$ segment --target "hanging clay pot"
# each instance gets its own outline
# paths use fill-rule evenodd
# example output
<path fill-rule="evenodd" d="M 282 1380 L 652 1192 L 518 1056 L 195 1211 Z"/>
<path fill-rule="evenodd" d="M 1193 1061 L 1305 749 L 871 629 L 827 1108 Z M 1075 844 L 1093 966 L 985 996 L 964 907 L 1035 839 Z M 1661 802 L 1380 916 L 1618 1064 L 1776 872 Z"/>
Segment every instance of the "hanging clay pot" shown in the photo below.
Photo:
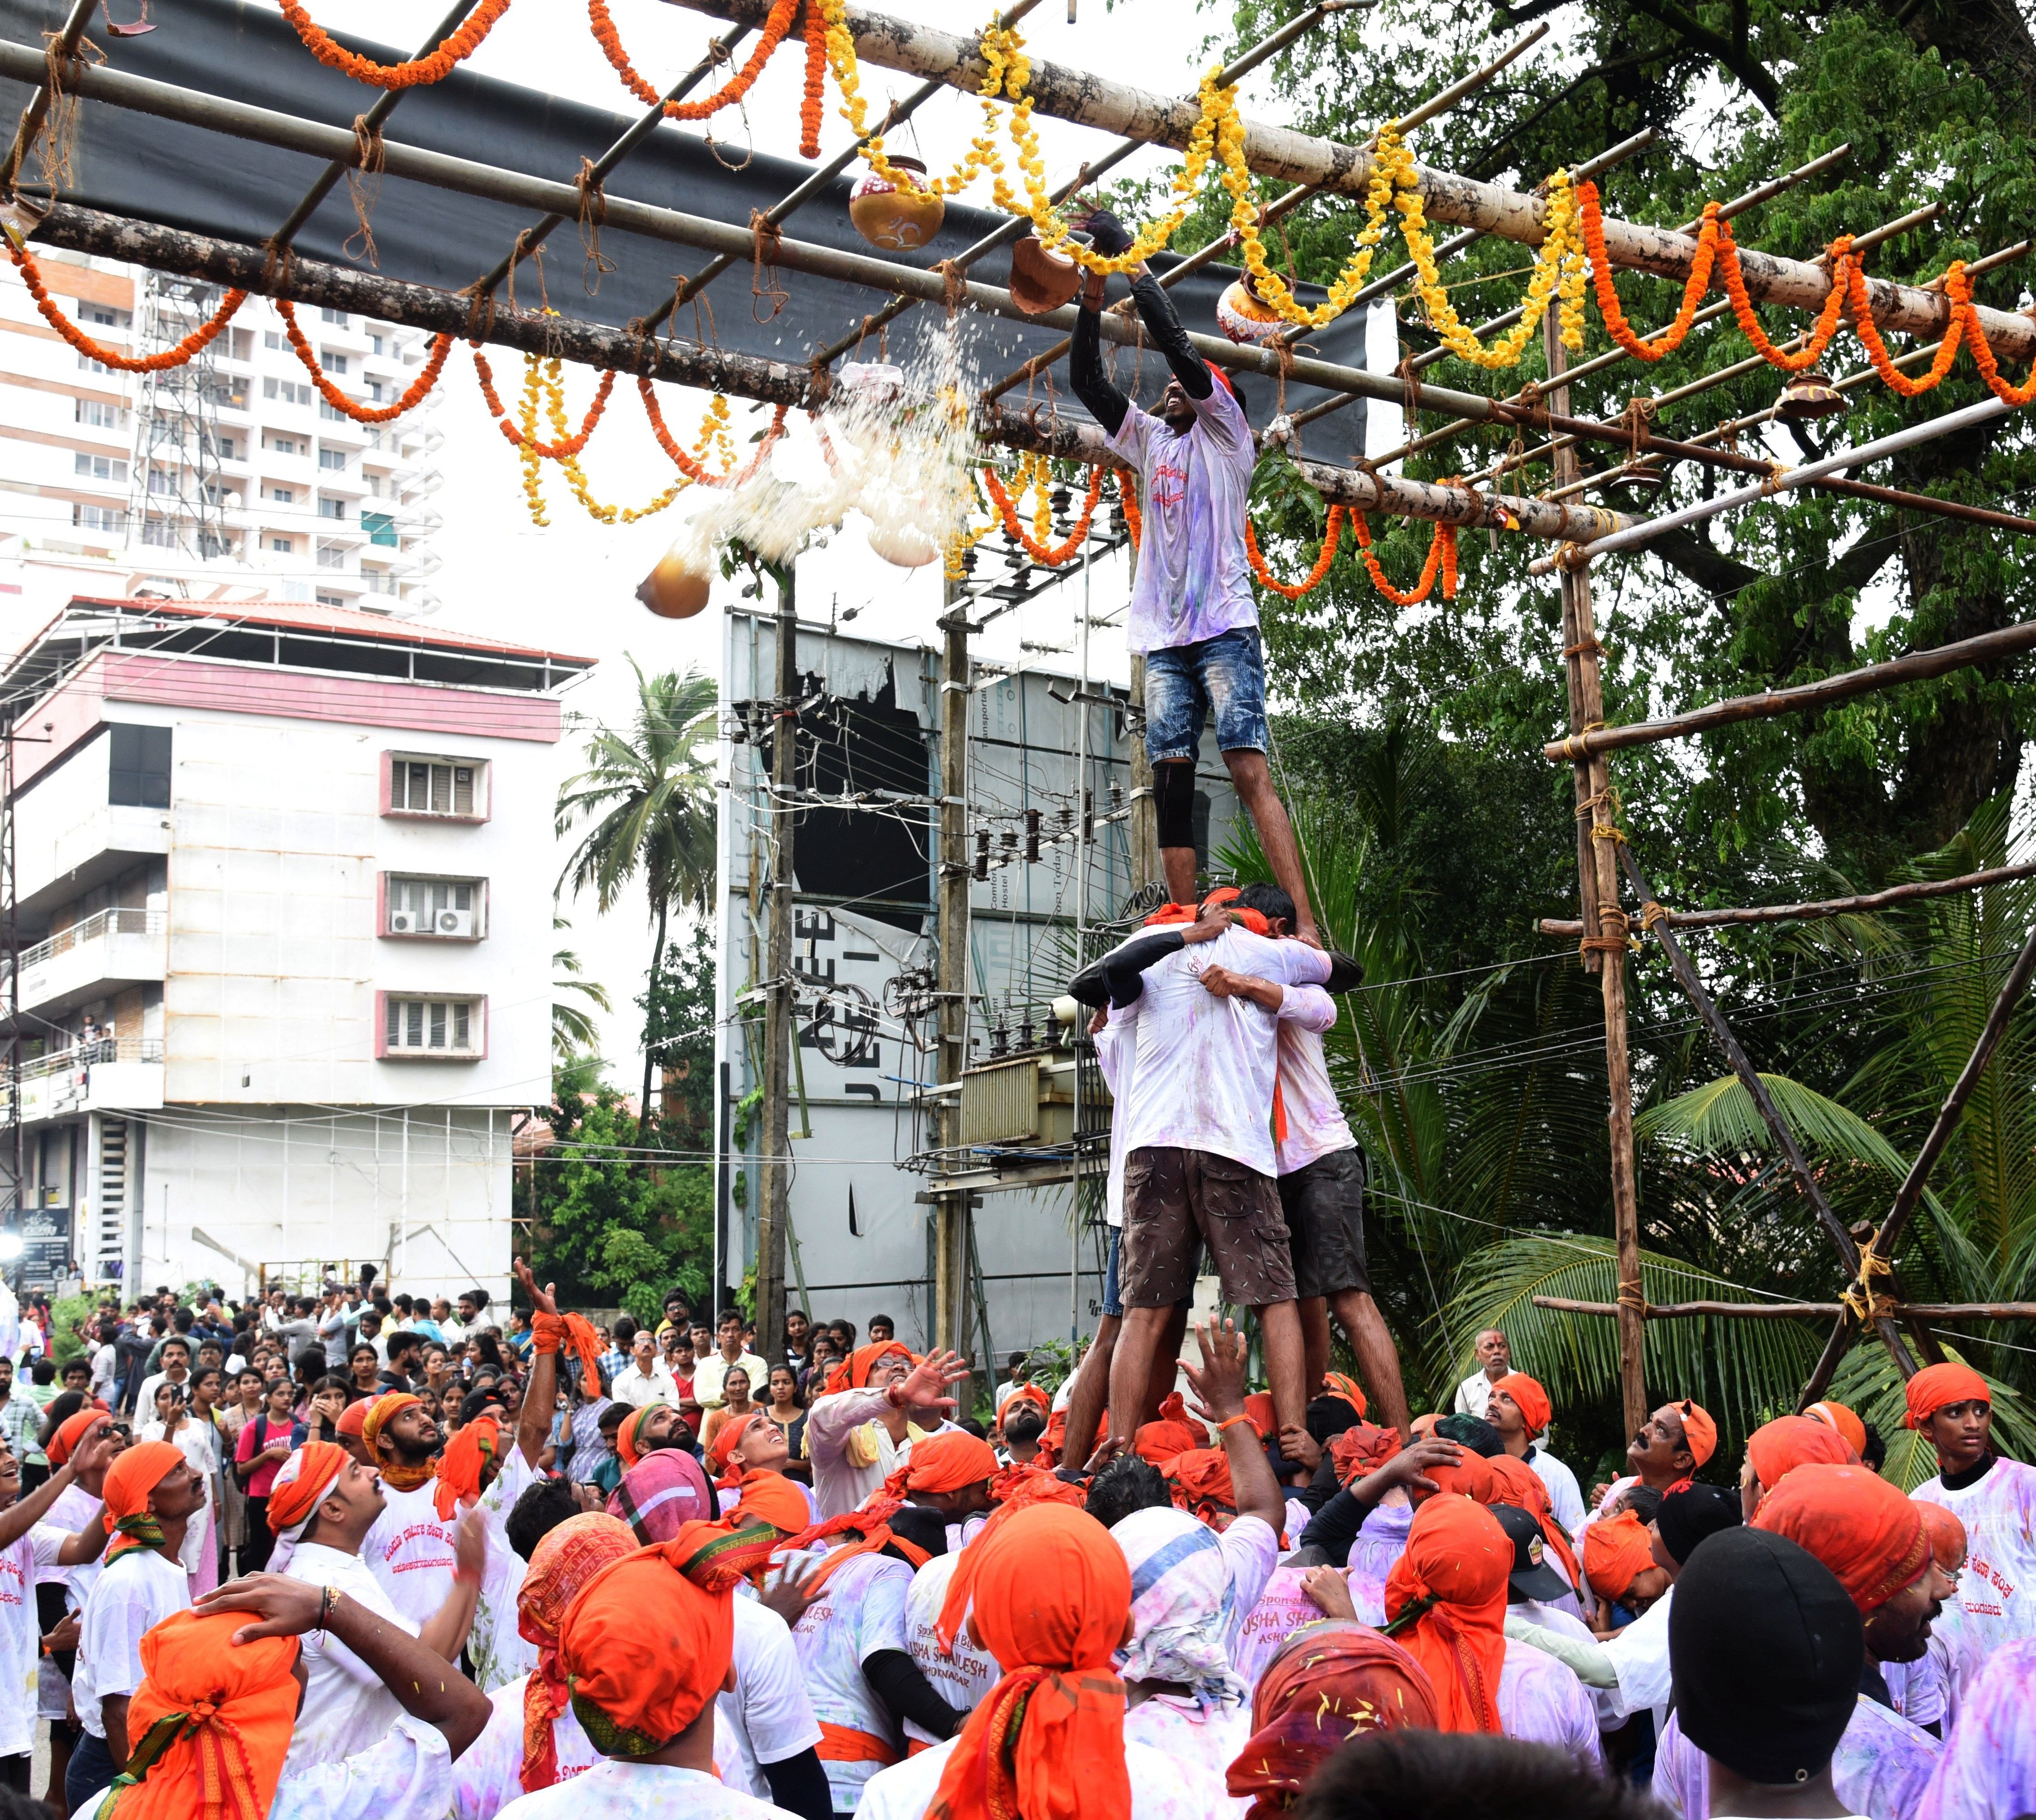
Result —
<path fill-rule="evenodd" d="M 1277 312 L 1260 298 L 1251 276 L 1248 273 L 1227 287 L 1219 300 L 1216 313 L 1219 327 L 1227 338 L 1241 345 L 1257 345 L 1275 338 L 1285 325 Z"/>
<path fill-rule="evenodd" d="M 924 187 L 900 187 L 873 171 L 866 172 L 853 189 L 848 207 L 851 221 L 865 239 L 886 251 L 911 251 L 930 244 L 944 220 L 945 201 L 940 194 Z M 894 169 L 924 181 L 928 173 L 921 160 L 893 154 L 888 160 Z"/>
<path fill-rule="evenodd" d="M 686 619 L 698 614 L 708 603 L 711 578 L 692 566 L 677 551 L 668 551 L 637 589 L 637 597 L 654 615 L 669 619 Z"/>
<path fill-rule="evenodd" d="M 1776 414 L 1785 421 L 1806 421 L 1827 416 L 1845 414 L 1849 409 L 1849 401 L 1824 373 L 1813 370 L 1791 375 L 1785 384 L 1776 408 Z"/>
<path fill-rule="evenodd" d="M 919 528 L 903 523 L 873 524 L 867 538 L 873 551 L 889 563 L 906 568 L 919 568 L 934 561 L 941 553 L 941 546 Z"/>
<path fill-rule="evenodd" d="M 1043 315 L 1070 303 L 1083 284 L 1083 269 L 1070 257 L 1046 245 L 1030 233 L 1012 244 L 1009 287 L 1013 302 L 1027 315 Z M 1089 238 L 1085 235 L 1070 235 L 1069 239 L 1086 244 Z"/>

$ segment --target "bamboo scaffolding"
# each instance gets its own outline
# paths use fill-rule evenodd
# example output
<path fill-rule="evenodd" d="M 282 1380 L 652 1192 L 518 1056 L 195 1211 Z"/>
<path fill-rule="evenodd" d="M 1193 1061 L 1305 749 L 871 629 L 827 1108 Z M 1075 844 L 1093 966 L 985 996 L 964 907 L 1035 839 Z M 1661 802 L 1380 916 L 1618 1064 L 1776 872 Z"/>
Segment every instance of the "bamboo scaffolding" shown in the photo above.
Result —
<path fill-rule="evenodd" d="M 1867 894 L 1781 905 L 1687 912 L 1665 912 L 1658 920 L 1672 929 L 1705 928 L 1820 919 L 1868 912 L 1902 903 L 1927 900 L 2036 877 L 2036 862 L 1981 870 L 1947 879 L 1916 882 Z M 1536 926 L 1541 934 L 1574 938 L 1584 934 L 1584 924 L 1574 919 L 1542 919 Z"/>
<path fill-rule="evenodd" d="M 1028 91 L 1038 112 L 1178 150 L 1186 147 L 1200 112 L 1193 100 L 1159 96 L 1090 72 L 1035 59 Z M 974 92 L 986 74 L 978 39 L 849 6 L 846 22 L 863 62 Z M 1369 181 L 1372 160 L 1362 149 L 1281 126 L 1246 121 L 1242 149 L 1248 167 L 1260 175 L 1362 196 Z M 1536 197 L 1426 167 L 1417 167 L 1417 185 L 1428 218 L 1454 226 L 1476 227 L 1520 244 L 1537 246 L 1544 237 L 1542 201 Z M 1695 237 L 1608 218 L 1604 224 L 1608 256 L 1616 266 L 1680 279 L 1687 276 L 1697 250 Z M 1742 249 L 1742 267 L 1750 295 L 1769 303 L 1815 311 L 1829 291 L 1829 274 L 1816 264 Z M 1940 336 L 1950 323 L 1948 300 L 1914 287 L 1869 279 L 1876 320 L 1885 329 Z M 2000 359 L 2036 357 L 2036 319 L 1981 307 L 1981 330 Z M 708 16 L 757 25 L 767 13 L 767 0 L 667 0 Z"/>
<path fill-rule="evenodd" d="M 70 63 L 77 56 L 78 43 L 99 0 L 74 0 L 70 13 L 44 56 L 43 72 L 21 113 L 4 166 L 0 168 L 0 195 L 13 194 L 24 162 L 42 127 L 55 98 L 48 79 L 51 62 Z"/>

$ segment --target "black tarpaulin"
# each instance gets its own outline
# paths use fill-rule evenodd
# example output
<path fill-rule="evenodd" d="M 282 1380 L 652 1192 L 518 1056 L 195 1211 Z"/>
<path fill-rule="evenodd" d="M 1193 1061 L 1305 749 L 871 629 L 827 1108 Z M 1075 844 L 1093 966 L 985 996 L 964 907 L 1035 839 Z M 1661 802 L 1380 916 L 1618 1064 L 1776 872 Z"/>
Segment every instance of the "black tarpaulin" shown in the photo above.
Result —
<path fill-rule="evenodd" d="M 80 104 L 65 202 L 254 246 L 267 242 L 325 168 L 323 160 L 86 100 Z M 151 33 L 131 40 L 94 35 L 111 69 L 349 130 L 381 93 L 319 63 L 273 5 L 253 0 L 153 0 Z M 476 73 L 462 65 L 440 84 L 407 90 L 383 127 L 384 140 L 568 183 L 635 120 Z M 375 269 L 388 277 L 458 292 L 493 267 L 538 213 L 391 176 L 382 179 L 371 213 Z M 608 178 L 605 193 L 745 226 L 811 174 L 804 162 L 731 145 L 665 122 Z M 779 278 L 790 301 L 770 320 L 746 268 L 730 270 L 673 325 L 681 338 L 795 364 L 844 336 L 886 300 L 887 293 L 786 270 Z M 594 281 L 575 225 L 567 222 L 547 243 L 543 281 L 549 304 L 566 315 L 616 327 L 663 312 L 677 275 L 700 270 L 709 254 L 639 235 L 604 229 L 600 251 L 615 267 Z M 982 377 L 993 379 L 1060 338 L 1057 332 L 970 312 L 963 330 Z M 354 206 L 342 182 L 296 236 L 298 252 L 338 265 L 364 267 Z M 783 224 L 786 238 L 873 254 L 848 221 L 854 167 Z M 62 28 L 67 0 L 0 0 L 0 32 L 38 51 Z M 1005 221 L 1001 214 L 951 204 L 935 242 L 910 259 L 926 268 L 961 252 Z M 1360 402 L 1309 427 L 1307 454 L 1339 463 L 1361 452 L 1367 406 Z M 1171 293 L 1190 329 L 1215 334 L 1216 300 L 1235 271 L 1213 266 L 1191 275 Z M 1363 364 L 1361 312 L 1311 338 L 1309 350 L 1325 361 Z M 1118 383 L 1149 401 L 1165 377 L 1159 357 L 1126 348 L 1116 355 Z M 891 357 L 907 357 L 938 317 L 922 304 L 889 326 Z M 1276 382 L 1252 375 L 1244 386 L 1252 420 L 1262 428 L 1276 411 Z M 971 269 L 972 278 L 1005 285 L 1009 259 L 1001 249 Z M 383 63 L 402 61 L 408 51 L 347 37 L 348 47 Z M 1295 412 L 1325 396 L 1318 388 L 1288 384 L 1285 405 Z M 30 94 L 21 82 L 0 82 L 0 103 L 17 113 Z M 1055 401 L 1069 416 L 1084 415 L 1065 388 L 1064 365 L 1055 372 Z M 516 279 L 518 302 L 532 303 L 539 279 L 527 264 Z M 24 180 L 40 169 L 32 153 Z M 1097 134 L 1098 154 L 1114 142 Z"/>

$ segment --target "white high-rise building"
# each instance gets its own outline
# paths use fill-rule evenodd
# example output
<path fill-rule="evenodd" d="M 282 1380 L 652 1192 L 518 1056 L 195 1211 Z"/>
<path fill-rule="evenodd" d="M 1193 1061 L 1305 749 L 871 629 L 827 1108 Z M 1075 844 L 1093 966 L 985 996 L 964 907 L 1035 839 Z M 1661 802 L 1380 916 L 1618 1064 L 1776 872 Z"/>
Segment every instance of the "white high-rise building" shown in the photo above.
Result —
<path fill-rule="evenodd" d="M 156 374 L 125 374 L 74 348 L 44 321 L 14 267 L 0 263 L 0 590 L 55 608 L 75 592 L 123 597 L 141 591 L 206 601 L 266 597 L 414 616 L 436 606 L 426 582 L 436 562 L 428 542 L 439 521 L 428 501 L 441 480 L 430 459 L 443 438 L 430 424 L 436 391 L 389 425 L 361 425 L 326 400 L 288 342 L 282 319 L 268 300 L 250 296 L 212 343 L 190 361 Z M 175 345 L 212 315 L 221 299 L 217 287 L 95 257 L 35 248 L 46 288 L 66 314 L 102 345 L 141 357 Z M 430 337 L 337 312 L 304 307 L 296 316 L 324 377 L 357 404 L 382 406 L 402 397 L 428 354 Z"/>

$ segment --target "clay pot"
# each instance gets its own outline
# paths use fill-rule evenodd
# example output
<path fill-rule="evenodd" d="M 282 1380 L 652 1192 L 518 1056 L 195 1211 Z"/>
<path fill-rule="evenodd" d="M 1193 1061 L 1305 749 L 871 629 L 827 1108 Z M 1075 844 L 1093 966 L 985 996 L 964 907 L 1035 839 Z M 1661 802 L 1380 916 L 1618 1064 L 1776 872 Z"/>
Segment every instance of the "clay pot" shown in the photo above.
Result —
<path fill-rule="evenodd" d="M 708 603 L 711 578 L 690 565 L 680 554 L 669 551 L 639 586 L 636 597 L 656 616 L 674 620 L 688 619 L 699 614 Z"/>
<path fill-rule="evenodd" d="M 873 525 L 867 537 L 872 550 L 885 561 L 901 568 L 914 568 L 933 561 L 941 553 L 940 546 L 926 533 L 911 525 L 895 524 Z"/>
<path fill-rule="evenodd" d="M 874 245 L 886 251 L 911 251 L 930 244 L 944 218 L 944 198 L 927 188 L 901 188 L 870 171 L 855 184 L 848 205 L 851 222 L 863 237 Z M 923 162 L 912 157 L 893 155 L 888 160 L 894 168 L 923 179 L 928 176 Z"/>
<path fill-rule="evenodd" d="M 1260 299 L 1248 274 L 1228 285 L 1220 298 L 1216 312 L 1219 327 L 1227 338 L 1239 345 L 1256 345 L 1272 339 L 1286 325 L 1276 312 Z"/>
<path fill-rule="evenodd" d="M 1083 285 L 1083 270 L 1073 259 L 1046 246 L 1030 233 L 1012 244 L 1009 287 L 1013 301 L 1027 315 L 1043 315 L 1069 304 Z M 1087 236 L 1070 236 L 1086 244 Z"/>
<path fill-rule="evenodd" d="M 1845 414 L 1849 409 L 1849 402 L 1825 374 L 1814 370 L 1793 374 L 1786 380 L 1776 408 L 1776 415 L 1785 421 L 1806 421 L 1825 417 Z"/>

